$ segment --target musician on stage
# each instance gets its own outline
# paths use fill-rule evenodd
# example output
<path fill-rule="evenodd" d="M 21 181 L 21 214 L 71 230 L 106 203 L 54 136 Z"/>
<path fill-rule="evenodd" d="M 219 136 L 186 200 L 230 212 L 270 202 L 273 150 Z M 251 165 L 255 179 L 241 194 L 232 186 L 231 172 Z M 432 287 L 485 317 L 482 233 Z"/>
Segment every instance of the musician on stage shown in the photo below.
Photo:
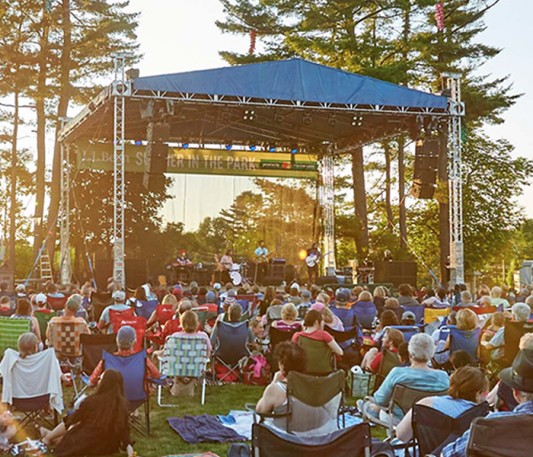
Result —
<path fill-rule="evenodd" d="M 192 262 L 188 257 L 186 250 L 181 250 L 177 258 L 176 257 L 175 265 L 184 267 L 187 266 L 192 266 Z"/>
<path fill-rule="evenodd" d="M 263 284 L 264 279 L 267 274 L 267 264 L 268 260 L 269 252 L 268 248 L 266 248 L 264 240 L 261 240 L 258 247 L 254 251 L 255 255 L 256 265 L 256 277 L 254 282 L 258 284 Z"/>
<path fill-rule="evenodd" d="M 224 284 L 230 282 L 230 277 L 229 273 L 232 267 L 233 261 L 232 257 L 233 253 L 232 249 L 228 249 L 225 254 L 221 257 L 219 262 L 219 266 L 221 273 L 221 280 Z"/>
<path fill-rule="evenodd" d="M 314 242 L 311 247 L 306 251 L 307 255 L 305 260 L 308 272 L 309 284 L 316 284 L 317 282 L 318 276 L 319 262 L 321 258 L 321 253 L 316 242 Z"/>

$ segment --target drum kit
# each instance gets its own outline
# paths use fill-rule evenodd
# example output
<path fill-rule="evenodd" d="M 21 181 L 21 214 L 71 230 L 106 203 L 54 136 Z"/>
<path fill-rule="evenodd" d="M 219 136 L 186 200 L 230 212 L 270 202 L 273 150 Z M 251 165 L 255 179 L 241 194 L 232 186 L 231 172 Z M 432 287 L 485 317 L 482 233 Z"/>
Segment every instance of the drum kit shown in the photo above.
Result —
<path fill-rule="evenodd" d="M 233 263 L 230 268 L 229 272 L 229 276 L 234 286 L 246 285 L 250 285 L 247 277 L 248 269 L 248 263 L 245 261 L 243 261 L 239 263 Z"/>

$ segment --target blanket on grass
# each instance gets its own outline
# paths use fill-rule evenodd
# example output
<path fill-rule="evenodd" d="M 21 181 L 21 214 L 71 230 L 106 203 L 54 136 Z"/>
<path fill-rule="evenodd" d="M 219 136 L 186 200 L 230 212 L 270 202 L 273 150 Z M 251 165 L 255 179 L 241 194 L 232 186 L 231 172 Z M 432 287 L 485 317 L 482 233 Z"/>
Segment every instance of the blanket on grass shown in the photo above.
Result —
<path fill-rule="evenodd" d="M 215 416 L 211 416 L 207 414 L 197 416 L 193 416 L 187 415 L 181 418 L 175 417 L 168 418 L 167 420 L 171 428 L 179 434 L 183 440 L 190 444 L 194 444 L 202 442 L 211 442 L 222 443 L 240 441 L 246 440 L 246 437 L 240 435 L 232 429 L 224 426 L 220 422 Z"/>

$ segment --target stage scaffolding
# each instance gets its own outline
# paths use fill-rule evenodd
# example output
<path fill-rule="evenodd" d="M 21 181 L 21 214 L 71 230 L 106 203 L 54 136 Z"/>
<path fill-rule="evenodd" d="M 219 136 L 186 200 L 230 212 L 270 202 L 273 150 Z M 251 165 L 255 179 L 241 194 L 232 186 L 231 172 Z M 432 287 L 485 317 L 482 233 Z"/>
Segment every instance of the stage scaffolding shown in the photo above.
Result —
<path fill-rule="evenodd" d="M 93 118 L 97 116 L 109 120 L 109 104 L 112 103 L 112 131 L 105 135 L 106 141 L 113 141 L 114 166 L 113 171 L 114 209 L 113 233 L 114 277 L 125 288 L 124 244 L 125 174 L 124 149 L 128 119 L 127 104 L 135 102 L 139 104 L 151 101 L 164 103 L 173 113 L 180 107 L 202 109 L 206 110 L 211 108 L 261 110 L 272 113 L 277 121 L 280 112 L 307 114 L 322 120 L 322 130 L 303 128 L 295 132 L 288 129 L 280 130 L 283 141 L 278 143 L 287 148 L 299 141 L 319 156 L 322 188 L 320 194 L 324 217 L 324 231 L 323 248 L 327 254 L 325 268 L 327 274 L 334 273 L 336 266 L 335 261 L 334 154 L 349 152 L 351 148 L 367 144 L 412 130 L 421 120 L 447 127 L 448 131 L 450 231 L 451 236 L 450 259 L 453 283 L 464 283 L 464 273 L 462 211 L 461 144 L 461 121 L 465 111 L 461 98 L 459 74 L 443 74 L 445 86 L 449 94 L 447 108 L 438 108 L 427 106 L 398 106 L 382 103 L 334 103 L 326 101 L 287 100 L 270 97 L 197 93 L 190 91 L 170 91 L 136 87 L 137 80 L 127 80 L 125 68 L 127 58 L 124 54 L 114 55 L 115 75 L 113 83 L 102 91 L 79 115 L 68 122 L 60 131 L 62 172 L 61 177 L 61 210 L 60 219 L 61 237 L 61 282 L 67 283 L 71 276 L 69 206 L 69 143 L 81 136 L 77 131 L 91 130 L 95 123 Z M 363 119 L 368 118 L 356 138 L 338 137 L 324 131 L 326 123 L 333 127 L 337 121 L 335 116 L 350 116 L 352 126 L 360 126 Z M 256 126 L 251 133 L 243 129 L 237 131 L 246 134 L 253 134 L 266 140 L 274 135 L 275 124 Z M 224 137 L 220 135 L 207 141 L 203 139 L 198 144 L 221 142 Z M 394 85 L 367 78 L 388 88 Z M 136 138 L 144 131 L 145 127 L 139 129 Z M 140 122 L 136 116 L 135 125 Z"/>

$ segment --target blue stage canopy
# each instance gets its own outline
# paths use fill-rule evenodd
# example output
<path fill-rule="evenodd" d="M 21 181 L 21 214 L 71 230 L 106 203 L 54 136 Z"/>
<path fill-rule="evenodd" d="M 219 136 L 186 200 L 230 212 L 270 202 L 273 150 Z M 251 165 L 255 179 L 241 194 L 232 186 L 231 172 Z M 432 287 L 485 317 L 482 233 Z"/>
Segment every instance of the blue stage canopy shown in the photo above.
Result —
<path fill-rule="evenodd" d="M 224 96 L 247 97 L 258 99 L 265 99 L 335 104 L 374 105 L 392 107 L 423 108 L 446 110 L 448 102 L 447 98 L 404 87 L 372 78 L 295 58 L 295 59 L 267 62 L 222 68 L 137 78 L 134 82 L 134 90 L 174 93 L 186 93 Z"/>

